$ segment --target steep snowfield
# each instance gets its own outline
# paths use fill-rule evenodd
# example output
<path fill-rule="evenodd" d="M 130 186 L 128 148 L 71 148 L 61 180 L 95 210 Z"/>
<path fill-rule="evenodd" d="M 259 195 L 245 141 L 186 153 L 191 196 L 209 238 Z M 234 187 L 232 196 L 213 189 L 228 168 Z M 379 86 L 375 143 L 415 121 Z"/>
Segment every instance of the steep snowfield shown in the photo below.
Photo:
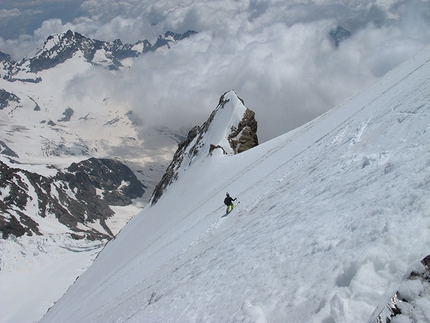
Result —
<path fill-rule="evenodd" d="M 54 234 L 47 236 L 12 238 L 0 241 L 0 250 L 1 256 L 0 269 L 2 273 L 0 277 L 0 322 L 34 322 L 40 320 L 47 310 L 56 300 L 62 296 L 67 289 L 82 272 L 89 266 L 103 246 L 105 242 L 81 240 L 74 240 L 62 234 Z"/>
<path fill-rule="evenodd" d="M 430 101 L 430 46 L 415 57 L 389 73 L 375 84 L 327 113 L 300 128 L 239 155 L 224 157 L 220 151 L 195 161 L 164 194 L 156 205 L 146 207 L 125 226 L 116 238 L 107 245 L 91 266 L 45 316 L 43 322 L 369 322 L 380 312 L 408 274 L 430 250 Z M 411 314 L 419 322 L 430 322 L 430 297 L 428 284 L 410 289 L 411 293 L 419 291 L 415 312 Z M 225 218 L 222 202 L 226 191 L 239 200 L 236 208 Z M 404 315 L 401 322 L 410 322 Z"/>

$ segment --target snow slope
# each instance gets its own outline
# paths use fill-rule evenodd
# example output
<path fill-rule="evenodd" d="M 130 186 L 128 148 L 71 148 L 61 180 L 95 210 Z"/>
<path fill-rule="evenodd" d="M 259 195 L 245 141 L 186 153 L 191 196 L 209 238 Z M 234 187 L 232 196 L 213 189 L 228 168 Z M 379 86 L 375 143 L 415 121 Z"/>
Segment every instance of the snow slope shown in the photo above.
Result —
<path fill-rule="evenodd" d="M 45 316 L 42 322 L 346 322 L 367 322 L 376 317 L 409 273 L 430 250 L 430 114 L 430 46 L 413 58 L 389 73 L 372 86 L 308 124 L 239 155 L 225 156 L 220 152 L 197 160 L 169 187 L 156 205 L 147 206 L 124 227 L 114 241 L 110 241 L 91 266 Z M 430 322 L 430 288 L 425 284 L 414 289 L 421 294 L 409 316 L 420 322 Z M 225 217 L 222 203 L 226 190 L 239 201 L 234 211 Z M 404 315 L 398 321 L 413 322 Z"/>
<path fill-rule="evenodd" d="M 61 297 L 78 276 L 88 268 L 106 241 L 74 240 L 61 233 L 55 235 L 30 237 L 12 238 L 0 241 L 0 248 L 1 256 L 0 269 L 2 273 L 0 277 L 0 322 L 35 322 L 41 319 L 45 312 L 57 299 Z"/>

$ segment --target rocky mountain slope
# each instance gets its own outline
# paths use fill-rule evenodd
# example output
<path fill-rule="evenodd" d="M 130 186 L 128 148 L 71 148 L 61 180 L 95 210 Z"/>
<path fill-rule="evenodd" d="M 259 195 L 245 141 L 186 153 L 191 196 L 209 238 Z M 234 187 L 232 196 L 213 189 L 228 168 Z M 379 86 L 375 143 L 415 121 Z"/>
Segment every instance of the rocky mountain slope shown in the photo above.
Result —
<path fill-rule="evenodd" d="M 3 239 L 7 239 L 10 235 L 17 237 L 24 235 L 44 235 L 50 233 L 43 230 L 43 223 L 57 219 L 64 227 L 64 232 L 68 232 L 72 238 L 96 240 L 111 239 L 114 235 L 105 221 L 116 213 L 109 208 L 116 205 L 123 206 L 131 204 L 133 199 L 141 197 L 144 192 L 144 186 L 127 166 L 115 160 L 91 158 L 78 163 L 74 163 L 66 169 L 56 169 L 53 165 L 54 174 L 47 176 L 19 168 L 19 165 L 6 164 L 0 160 L 0 169 L 1 173 L 0 184 L 0 230 Z"/>

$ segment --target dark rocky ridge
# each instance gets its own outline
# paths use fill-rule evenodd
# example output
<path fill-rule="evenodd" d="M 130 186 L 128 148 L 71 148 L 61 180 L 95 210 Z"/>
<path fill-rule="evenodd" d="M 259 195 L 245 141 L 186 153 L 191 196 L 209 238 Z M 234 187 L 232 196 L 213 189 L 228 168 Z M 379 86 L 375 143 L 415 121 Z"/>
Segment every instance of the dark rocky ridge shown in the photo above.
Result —
<path fill-rule="evenodd" d="M 109 239 L 114 236 L 104 221 L 114 214 L 109 205 L 118 205 L 122 206 L 130 204 L 132 199 L 140 197 L 144 194 L 144 186 L 137 179 L 132 171 L 125 165 L 115 160 L 91 158 L 79 163 L 74 163 L 65 170 L 59 170 L 55 176 L 49 177 L 17 168 L 13 168 L 0 161 L 0 196 L 0 230 L 3 239 L 7 239 L 11 234 L 17 237 L 24 235 L 41 235 L 37 221 L 37 217 L 45 218 L 48 214 L 52 214 L 63 224 L 76 233 L 71 236 L 75 238 L 100 239 Z M 80 225 L 94 222 L 98 219 L 105 232 L 100 232 L 94 229 Z M 37 214 L 30 214 L 31 210 L 37 209 Z M 101 196 L 97 193 L 103 192 Z"/>
<path fill-rule="evenodd" d="M 340 26 L 339 26 L 335 29 L 334 29 L 330 32 L 330 36 L 334 42 L 335 46 L 338 47 L 341 42 L 347 39 L 352 35 L 350 31 L 347 30 Z"/>
<path fill-rule="evenodd" d="M 0 140 L 0 154 L 3 155 L 16 158 L 20 158 L 19 157 L 12 149 L 11 150 L 5 142 Z"/>
<path fill-rule="evenodd" d="M 9 105 L 10 102 L 13 102 L 20 103 L 20 99 L 15 94 L 5 91 L 7 90 L 1 89 L 0 90 L 0 110 L 4 109 L 5 108 Z"/>
<path fill-rule="evenodd" d="M 231 133 L 228 137 L 228 140 L 232 149 L 238 154 L 250 149 L 258 145 L 257 126 L 257 122 L 255 119 L 255 112 L 247 109 L 243 118 L 240 122 L 237 129 L 231 129 Z"/>

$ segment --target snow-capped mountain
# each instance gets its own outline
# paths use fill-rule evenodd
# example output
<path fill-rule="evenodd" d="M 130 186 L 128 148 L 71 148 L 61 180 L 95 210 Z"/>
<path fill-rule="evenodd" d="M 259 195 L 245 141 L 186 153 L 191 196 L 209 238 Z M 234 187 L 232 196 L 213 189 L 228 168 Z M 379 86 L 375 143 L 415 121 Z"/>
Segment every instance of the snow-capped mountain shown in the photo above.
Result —
<path fill-rule="evenodd" d="M 22 322 L 38 320 L 89 264 L 103 245 L 115 236 L 127 221 L 138 212 L 149 199 L 152 190 L 161 177 L 181 135 L 168 129 L 142 129 L 142 121 L 134 115 L 128 106 L 111 100 L 109 90 L 104 88 L 88 96 L 79 95 L 79 84 L 84 73 L 120 73 L 122 68 L 132 66 L 133 58 L 151 51 L 166 50 L 172 44 L 192 35 L 191 31 L 183 35 L 167 32 L 153 46 L 147 41 L 140 41 L 133 45 L 122 44 L 120 40 L 105 42 L 90 39 L 69 31 L 65 33 L 50 36 L 40 50 L 32 57 L 14 63 L 7 54 L 0 54 L 0 228 L 0 322 Z M 45 277 L 57 277 L 49 281 L 50 288 L 42 283 Z M 16 284 L 25 284 L 29 287 L 24 290 L 17 289 Z M 24 293 L 29 295 L 27 302 L 21 302 Z M 64 277 L 54 272 L 65 272 Z"/>
<path fill-rule="evenodd" d="M 90 39 L 76 32 L 69 30 L 66 32 L 49 36 L 44 45 L 34 56 L 28 59 L 25 58 L 19 62 L 11 61 L 9 55 L 2 53 L 0 55 L 0 74 L 3 79 L 11 81 L 33 82 L 37 83 L 42 81 L 42 77 L 38 75 L 38 72 L 44 71 L 63 63 L 77 55 L 82 55 L 86 62 L 115 70 L 130 65 L 130 59 L 137 57 L 145 53 L 158 50 L 163 47 L 170 48 L 170 45 L 190 36 L 197 33 L 194 31 L 189 31 L 183 34 L 168 32 L 159 36 L 154 46 L 147 40 L 139 41 L 134 44 L 123 44 L 119 38 L 113 41 L 102 41 Z"/>
<path fill-rule="evenodd" d="M 32 57 L 15 63 L 6 57 L 1 60 L 0 103 L 1 130 L 0 135 L 0 155 L 17 158 L 23 163 L 44 163 L 46 158 L 59 157 L 75 157 L 73 161 L 90 157 L 118 157 L 131 163 L 150 155 L 153 161 L 132 167 L 141 173 L 149 173 L 148 168 L 157 169 L 155 177 L 158 181 L 158 173 L 163 171 L 163 160 L 170 158 L 171 154 L 170 149 L 154 152 L 154 147 L 148 147 L 147 140 L 142 138 L 146 133 L 142 134 L 142 121 L 132 112 L 128 106 L 111 100 L 109 89 L 103 89 L 89 96 L 79 96 L 79 88 L 73 89 L 73 84 L 80 81 L 81 75 L 95 69 L 105 68 L 110 69 L 118 69 L 132 64 L 131 59 L 147 52 L 159 50 L 195 33 L 191 31 L 182 35 L 169 32 L 159 38 L 153 46 L 147 40 L 138 42 L 134 45 L 122 44 L 120 40 L 106 42 L 89 39 L 79 34 L 70 31 L 50 36 L 40 50 Z M 149 136 L 156 136 L 161 143 L 154 144 L 174 149 L 177 142 L 173 135 L 153 129 L 149 129 Z"/>
<path fill-rule="evenodd" d="M 89 97 L 81 97 L 78 93 L 70 95 L 72 83 L 78 81 L 81 75 L 99 65 L 107 68 L 128 66 L 132 63 L 130 59 L 148 51 L 158 50 L 191 34 L 178 35 L 169 32 L 160 37 L 154 47 L 147 41 L 142 41 L 132 45 L 124 45 L 118 40 L 111 42 L 103 42 L 89 39 L 79 34 L 68 31 L 68 32 L 51 36 L 34 57 L 17 62 L 7 59 L 1 60 L 0 99 L 0 111 L 2 120 L 0 137 L 1 153 L 19 157 L 24 160 L 27 156 L 33 158 L 59 156 L 112 156 L 117 146 L 123 149 L 127 147 L 134 151 L 143 146 L 138 134 L 141 121 L 131 112 L 129 107 L 111 101 L 109 89 L 103 89 Z"/>
<path fill-rule="evenodd" d="M 129 149 L 142 151 L 143 141 L 139 136 L 139 121 L 128 108 L 109 101 L 108 93 L 102 93 L 87 102 L 80 102 L 79 98 L 65 99 L 64 94 L 73 78 L 94 66 L 100 66 L 115 69 L 122 68 L 127 60 L 150 51 L 155 51 L 196 33 L 191 31 L 181 35 L 169 32 L 159 37 L 155 45 L 151 45 L 147 40 L 138 42 L 134 45 L 122 44 L 120 40 L 106 42 L 90 39 L 69 30 L 65 33 L 50 36 L 40 50 L 32 57 L 15 63 L 6 56 L 1 61 L 2 70 L 0 84 L 0 116 L 2 121 L 0 135 L 0 155 L 6 156 L 16 161 L 13 166 L 2 163 L 4 174 L 14 173 L 13 178 L 28 182 L 28 178 L 37 178 L 36 174 L 19 176 L 19 163 L 48 165 L 53 168 L 52 164 L 58 163 L 62 166 L 68 162 L 84 163 L 83 159 L 91 157 L 106 158 L 126 158 L 115 153 L 115 148 L 120 147 L 123 151 Z M 41 170 L 40 181 L 34 180 L 29 186 L 38 193 L 33 204 L 40 200 L 38 215 L 45 218 L 47 200 L 58 197 L 49 195 L 56 191 L 66 197 L 70 194 L 76 201 L 83 198 L 75 198 L 73 188 L 67 193 L 60 187 L 77 186 L 66 182 L 72 179 L 65 175 L 71 173 L 61 170 L 50 179 L 44 177 L 45 170 Z M 78 218 L 94 220 L 93 211 L 83 208 L 76 214 L 66 206 L 71 204 L 66 198 L 62 198 L 65 204 L 61 213 L 73 218 Z M 93 172 L 105 167 L 111 172 L 121 174 L 121 167 L 118 161 L 111 163 L 112 168 L 107 167 L 107 162 L 99 159 L 98 163 L 90 162 Z M 12 208 L 20 207 L 21 212 L 26 212 L 27 204 L 15 201 L 3 206 L 3 216 L 10 218 Z M 30 223 L 16 224 L 11 232 L 16 236 L 20 236 L 19 232 L 29 232 Z M 19 194 L 12 193 L 18 201 L 18 195 L 26 201 L 29 197 L 29 192 L 21 185 Z M 17 185 L 7 184 L 3 175 L 3 189 L 13 193 Z M 103 212 L 104 215 L 95 216 L 99 219 L 112 216 L 113 211 Z M 59 212 L 59 207 L 49 206 L 52 214 Z M 174 147 L 175 142 L 169 137 L 159 135 L 169 142 Z M 109 234 L 110 229 L 105 226 L 100 235 Z M 58 159 L 53 162 L 52 157 L 72 157 L 66 160 Z M 138 157 L 143 159 L 149 154 L 144 150 Z M 117 187 L 110 187 L 111 191 L 117 189 L 121 181 L 130 182 L 124 178 L 119 181 Z M 95 186 L 98 190 L 104 190 L 99 181 Z M 57 214 L 57 218 L 67 222 L 65 216 Z M 98 203 L 107 203 L 107 194 Z M 61 177 L 62 183 L 57 185 L 52 184 Z M 162 151 L 159 157 L 168 156 L 170 154 Z M 140 198 L 144 190 L 131 198 Z M 8 230 L 2 232 L 5 238 L 9 235 Z M 144 170 L 138 166 L 137 170 L 142 174 Z M 47 194 L 47 198 L 40 198 L 42 193 Z M 57 186 L 55 190 L 49 189 L 51 185 Z M 98 196 L 92 188 L 94 198 Z M 8 193 L 4 191 L 3 196 L 8 197 Z M 41 190 L 42 185 L 49 188 Z M 84 190 L 90 190 L 88 184 Z M 118 203 L 111 200 L 111 205 Z M 21 217 L 12 217 L 16 220 Z M 105 211 L 109 208 L 103 207 Z"/>
<path fill-rule="evenodd" d="M 343 322 L 429 322 L 430 286 L 426 272 L 427 261 L 420 262 L 430 253 L 429 227 L 430 115 L 430 46 L 411 59 L 386 75 L 370 87 L 302 127 L 236 155 L 224 154 L 222 149 L 215 149 L 210 155 L 206 149 L 200 150 L 190 164 L 182 168 L 176 179 L 167 187 L 157 203 L 148 205 L 125 226 L 115 239 L 108 243 L 88 270 L 84 272 L 65 294 L 45 315 L 41 322 Z M 223 202 L 226 190 L 237 199 L 236 208 L 226 217 Z M 226 116 L 226 120 L 242 107 L 229 100 L 219 116 Z M 386 309 L 394 294 L 402 301 L 395 305 L 401 310 L 390 313 Z M 226 127 L 216 128 L 205 136 L 216 136 L 226 133 Z"/>
<path fill-rule="evenodd" d="M 116 160 L 91 158 L 77 163 L 73 163 L 66 169 L 56 169 L 52 165 L 44 169 L 33 167 L 32 171 L 28 170 L 21 166 L 0 161 L 1 176 L 0 181 L 0 194 L 3 198 L 0 202 L 0 229 L 3 239 L 7 239 L 11 235 L 17 238 L 26 235 L 49 235 L 53 231 L 46 228 L 52 222 L 57 221 L 63 225 L 63 230 L 56 229 L 55 233 L 69 233 L 72 238 L 77 239 L 103 240 L 113 238 L 114 234 L 107 223 L 115 213 L 109 206 L 124 206 L 132 204 L 132 199 L 140 198 L 144 192 L 144 186 L 136 177 L 130 168 Z"/>

